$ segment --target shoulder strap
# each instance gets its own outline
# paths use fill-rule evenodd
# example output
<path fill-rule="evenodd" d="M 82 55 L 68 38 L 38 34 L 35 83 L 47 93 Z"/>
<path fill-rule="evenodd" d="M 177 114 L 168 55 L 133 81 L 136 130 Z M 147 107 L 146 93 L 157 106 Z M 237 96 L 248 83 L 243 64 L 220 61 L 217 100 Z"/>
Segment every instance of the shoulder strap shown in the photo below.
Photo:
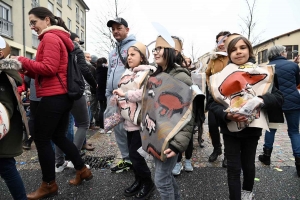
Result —
<path fill-rule="evenodd" d="M 117 48 L 119 56 L 124 66 L 125 66 L 126 63 L 124 59 L 121 54 L 120 50 L 120 46 L 117 45 Z"/>

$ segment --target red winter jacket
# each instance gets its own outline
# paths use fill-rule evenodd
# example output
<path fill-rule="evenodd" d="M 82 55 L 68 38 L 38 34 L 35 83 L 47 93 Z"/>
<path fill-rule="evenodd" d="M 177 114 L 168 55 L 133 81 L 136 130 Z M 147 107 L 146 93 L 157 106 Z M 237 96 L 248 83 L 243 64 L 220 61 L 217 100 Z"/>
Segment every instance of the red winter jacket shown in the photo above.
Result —
<path fill-rule="evenodd" d="M 38 98 L 39 97 L 58 95 L 67 93 L 66 86 L 67 88 L 67 75 L 68 55 L 68 51 L 72 51 L 74 47 L 73 43 L 70 38 L 70 33 L 63 28 L 59 26 L 50 26 L 42 31 L 42 32 L 39 36 L 40 43 L 38 47 L 35 61 L 24 57 L 19 57 L 18 59 L 22 64 L 23 71 L 27 71 L 26 75 L 30 77 L 35 79 L 36 94 Z M 62 81 L 64 85 L 63 87 L 56 74 L 58 74 Z"/>

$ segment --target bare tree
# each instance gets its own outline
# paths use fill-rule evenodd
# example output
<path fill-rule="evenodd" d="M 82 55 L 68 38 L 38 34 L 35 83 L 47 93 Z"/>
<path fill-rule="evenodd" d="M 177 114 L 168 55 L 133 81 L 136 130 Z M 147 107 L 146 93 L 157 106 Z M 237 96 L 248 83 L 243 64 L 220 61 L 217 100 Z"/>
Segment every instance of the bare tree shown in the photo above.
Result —
<path fill-rule="evenodd" d="M 247 36 L 248 40 L 252 43 L 253 46 L 258 44 L 263 41 L 262 40 L 261 35 L 264 31 L 264 30 L 257 34 L 255 34 L 255 29 L 257 24 L 257 20 L 255 18 L 256 0 L 252 0 L 252 5 L 250 2 L 251 0 L 245 0 L 249 12 L 247 16 L 245 17 L 240 17 L 243 22 L 242 26 L 241 24 L 240 26 L 242 30 L 242 34 L 246 36 Z"/>
<path fill-rule="evenodd" d="M 91 30 L 89 36 L 88 34 L 89 39 L 94 47 L 94 51 L 98 54 L 96 55 L 107 57 L 107 56 L 112 49 L 116 46 L 115 40 L 112 35 L 111 33 L 111 29 L 107 27 L 107 22 L 110 20 L 122 15 L 125 12 L 126 8 L 125 4 L 121 1 L 117 0 L 111 1 L 112 0 L 108 0 L 104 1 L 101 1 L 101 7 L 106 9 L 96 9 L 100 11 L 94 14 L 93 19 L 89 19 L 91 27 L 90 30 Z"/>
<path fill-rule="evenodd" d="M 190 47 L 189 54 L 191 58 L 192 63 L 196 62 L 199 56 L 199 52 L 200 48 L 197 48 L 194 41 L 193 41 L 189 44 L 191 44 Z"/>

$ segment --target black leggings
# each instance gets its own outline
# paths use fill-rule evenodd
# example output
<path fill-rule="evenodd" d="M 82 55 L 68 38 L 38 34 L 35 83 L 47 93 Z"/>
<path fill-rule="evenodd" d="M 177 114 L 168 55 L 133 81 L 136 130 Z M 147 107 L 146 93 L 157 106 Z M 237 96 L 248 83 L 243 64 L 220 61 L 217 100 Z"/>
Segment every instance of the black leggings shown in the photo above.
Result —
<path fill-rule="evenodd" d="M 219 123 L 217 118 L 213 112 L 211 111 L 209 111 L 208 114 L 208 125 L 210 136 L 211 136 L 212 144 L 215 149 L 217 148 L 221 148 L 222 145 L 220 141 L 220 140 Z"/>
<path fill-rule="evenodd" d="M 244 138 L 240 138 L 229 135 L 223 135 L 225 150 L 225 155 L 227 159 L 227 173 L 229 190 L 230 198 L 232 200 L 241 200 L 241 189 L 251 191 L 252 191 L 254 183 L 255 173 L 255 158 L 256 152 L 259 136 L 250 137 Z M 243 170 L 243 184 L 242 189 L 241 186 L 241 179 L 240 181 L 241 170 Z"/>
<path fill-rule="evenodd" d="M 192 157 L 193 149 L 193 133 L 191 139 L 192 140 L 190 140 L 187 148 L 185 152 L 185 157 L 186 159 L 190 159 Z M 177 162 L 180 162 L 182 159 L 182 153 L 179 153 L 178 157 Z"/>
<path fill-rule="evenodd" d="M 140 133 L 139 131 L 127 131 L 127 137 L 129 152 L 129 156 L 130 160 L 132 163 L 134 170 L 135 175 L 143 180 L 147 181 L 147 180 L 151 179 L 151 172 L 147 165 L 146 161 L 145 160 L 137 151 L 142 145 Z"/>
<path fill-rule="evenodd" d="M 73 101 L 69 99 L 65 93 L 64 95 L 58 95 L 46 97 L 42 98 L 37 108 L 36 113 L 34 124 L 35 131 L 34 136 L 34 140 L 37 148 L 39 160 L 43 176 L 43 181 L 48 182 L 55 180 L 55 157 L 53 149 L 50 140 L 52 140 L 70 159 L 74 165 L 75 169 L 78 170 L 83 168 L 84 164 L 75 145 L 71 141 L 66 138 L 66 134 L 68 125 L 69 116 L 69 112 L 73 104 Z"/>
<path fill-rule="evenodd" d="M 106 109 L 107 105 L 107 101 L 106 99 L 104 100 L 99 100 L 100 108 L 99 114 L 99 118 L 100 128 L 104 129 L 104 112 Z"/>

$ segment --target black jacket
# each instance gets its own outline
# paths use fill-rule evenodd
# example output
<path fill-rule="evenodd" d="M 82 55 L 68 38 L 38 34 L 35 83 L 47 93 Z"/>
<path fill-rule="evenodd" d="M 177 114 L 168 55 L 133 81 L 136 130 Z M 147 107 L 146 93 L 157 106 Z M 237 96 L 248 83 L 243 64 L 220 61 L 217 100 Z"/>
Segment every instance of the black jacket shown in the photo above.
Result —
<path fill-rule="evenodd" d="M 96 79 L 96 68 L 91 64 L 92 63 L 86 62 L 89 69 L 94 79 L 95 81 Z M 91 85 L 89 86 L 91 86 L 90 90 L 92 94 L 96 94 L 96 87 L 94 87 Z"/>
<path fill-rule="evenodd" d="M 96 81 L 91 72 L 85 59 L 84 52 L 80 49 L 79 45 L 75 42 L 73 42 L 75 47 L 74 50 L 75 51 L 76 51 L 77 58 L 77 62 L 80 67 L 81 72 L 84 78 L 92 88 L 96 88 L 97 86 L 97 85 Z"/>
<path fill-rule="evenodd" d="M 99 66 L 96 69 L 96 77 L 98 86 L 97 91 L 97 99 L 101 101 L 104 100 L 106 100 L 106 95 L 105 97 L 106 90 L 107 74 L 108 69 L 107 67 Z"/>

